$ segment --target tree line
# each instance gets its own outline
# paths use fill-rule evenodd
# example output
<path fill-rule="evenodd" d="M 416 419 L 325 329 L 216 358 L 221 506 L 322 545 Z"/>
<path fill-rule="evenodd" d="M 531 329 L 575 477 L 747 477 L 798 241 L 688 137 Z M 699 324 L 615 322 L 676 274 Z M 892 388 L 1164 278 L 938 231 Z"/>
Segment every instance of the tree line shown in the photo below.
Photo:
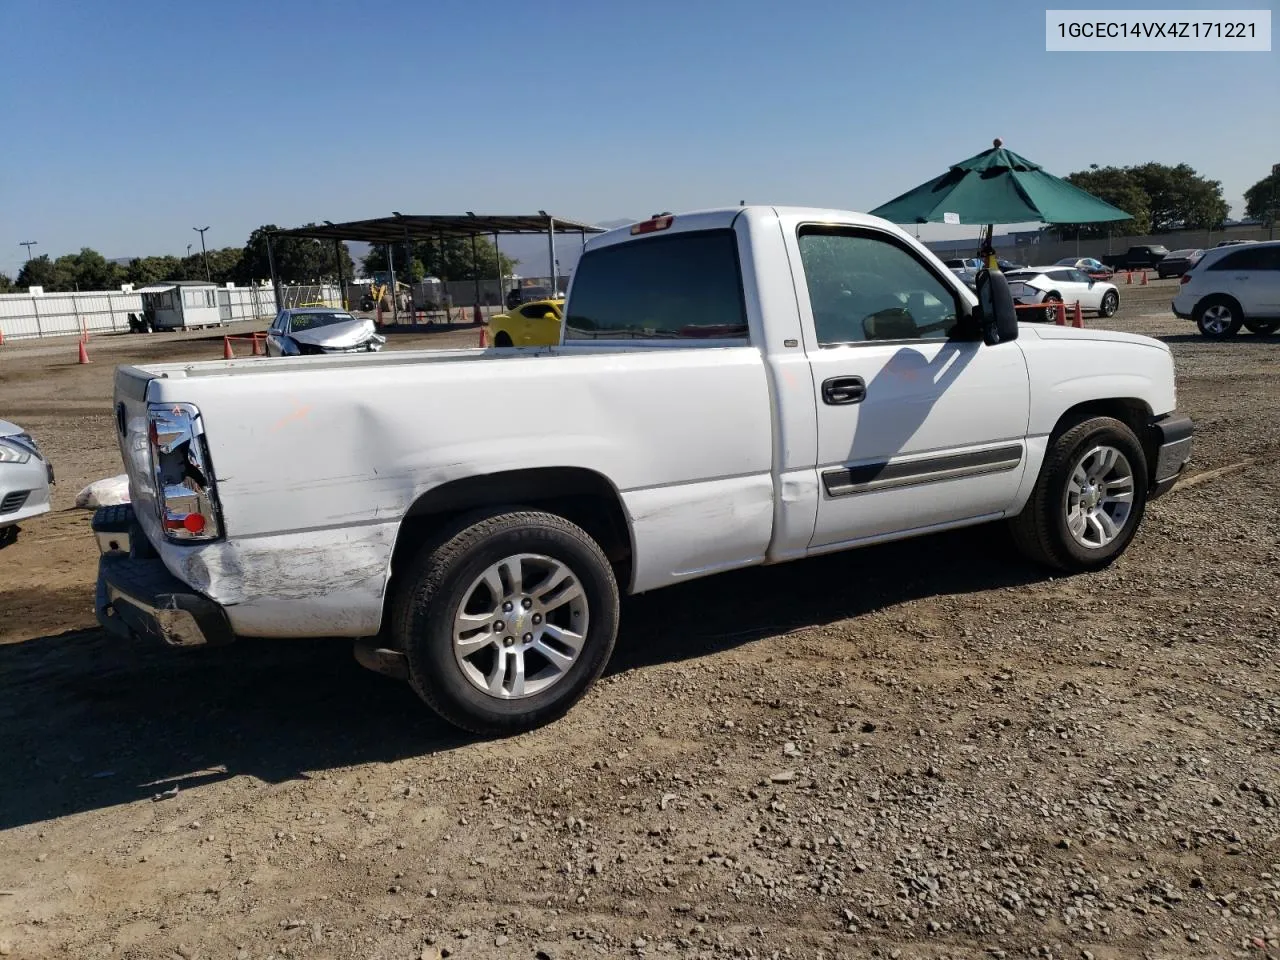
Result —
<path fill-rule="evenodd" d="M 1053 231 L 1063 237 L 1097 237 L 1109 235 L 1150 235 L 1186 229 L 1210 230 L 1223 228 L 1230 208 L 1223 197 L 1221 182 L 1203 177 L 1187 164 L 1172 166 L 1156 163 L 1123 167 L 1090 165 L 1089 169 L 1071 173 L 1064 179 L 1081 189 L 1131 214 L 1131 220 L 1109 223 L 1053 226 Z M 1269 174 L 1245 191 L 1245 217 L 1259 220 L 1269 227 L 1276 215 L 1278 177 Z"/>
<path fill-rule="evenodd" d="M 272 223 L 255 228 L 244 247 L 229 247 L 207 250 L 207 257 L 198 252 L 182 257 L 163 255 L 134 258 L 125 264 L 110 261 L 91 247 L 52 259 L 46 254 L 27 260 L 15 280 L 0 272 L 0 293 L 21 291 L 36 285 L 49 292 L 64 292 L 117 289 L 123 284 L 133 284 L 135 288 L 168 280 L 209 280 L 220 285 L 230 282 L 242 285 L 271 279 L 271 268 L 266 236 L 279 229 Z M 475 270 L 472 265 L 472 246 L 468 240 L 445 240 L 443 253 L 438 242 L 414 244 L 411 252 L 404 244 L 397 244 L 394 253 L 397 277 L 417 281 L 429 275 L 445 280 L 486 279 L 496 276 L 496 249 L 490 240 L 477 238 Z M 278 277 L 285 283 L 337 282 L 339 258 L 344 279 L 354 277 L 354 264 L 347 244 L 304 238 L 275 236 L 272 246 Z M 386 247 L 374 246 L 362 260 L 367 275 L 386 270 Z M 503 270 L 509 275 L 517 262 L 502 255 Z M 405 263 L 409 268 L 409 277 L 405 278 Z"/>

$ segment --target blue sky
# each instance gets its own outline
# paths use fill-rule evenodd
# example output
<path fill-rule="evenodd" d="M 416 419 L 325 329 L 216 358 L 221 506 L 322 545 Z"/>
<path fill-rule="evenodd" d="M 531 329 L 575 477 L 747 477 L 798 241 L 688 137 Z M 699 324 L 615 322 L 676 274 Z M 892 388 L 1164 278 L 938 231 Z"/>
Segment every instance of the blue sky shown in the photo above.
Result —
<path fill-rule="evenodd" d="M 1008 146 L 1061 175 L 1094 163 L 1186 162 L 1219 181 L 1238 216 L 1242 191 L 1280 161 L 1280 54 L 1069 54 L 1044 52 L 1044 4 L 733 0 L 521 2 L 517 0 L 387 0 L 367 6 L 333 0 L 179 3 L 23 0 L 5 5 L 0 84 L 5 146 L 0 152 L 0 270 L 14 275 L 25 255 L 18 241 L 38 240 L 37 253 L 60 254 L 90 245 L 110 257 L 183 252 L 207 223 L 209 245 L 241 244 L 256 225 L 359 218 L 391 213 L 530 212 L 540 208 L 592 222 L 743 201 L 872 208 L 1004 137 Z M 1216 4 L 1203 1 L 1192 7 L 1268 6 L 1255 0 Z"/>

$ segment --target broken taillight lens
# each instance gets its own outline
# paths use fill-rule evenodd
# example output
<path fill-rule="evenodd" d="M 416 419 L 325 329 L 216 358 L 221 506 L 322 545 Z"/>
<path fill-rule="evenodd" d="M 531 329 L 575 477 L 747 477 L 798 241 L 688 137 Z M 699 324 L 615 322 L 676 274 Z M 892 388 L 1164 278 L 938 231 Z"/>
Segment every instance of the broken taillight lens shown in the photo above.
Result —
<path fill-rule="evenodd" d="M 200 413 L 192 404 L 150 404 L 149 409 L 149 430 L 151 461 L 162 528 L 169 539 L 179 542 L 203 542 L 217 539 L 221 534 L 220 513 Z"/>

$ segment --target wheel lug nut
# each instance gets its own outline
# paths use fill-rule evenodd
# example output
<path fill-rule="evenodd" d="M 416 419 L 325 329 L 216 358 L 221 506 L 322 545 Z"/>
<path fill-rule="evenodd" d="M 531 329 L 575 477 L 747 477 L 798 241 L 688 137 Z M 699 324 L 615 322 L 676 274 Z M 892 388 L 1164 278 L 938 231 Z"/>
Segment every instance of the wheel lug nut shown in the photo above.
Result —
<path fill-rule="evenodd" d="M 526 643 L 531 643 L 533 639 L 532 633 L 525 633 L 522 640 Z"/>
<path fill-rule="evenodd" d="M 522 602 L 523 609 L 530 609 L 533 605 L 531 599 L 526 597 Z"/>
<path fill-rule="evenodd" d="M 532 622 L 536 625 L 541 624 L 542 620 L 542 616 L 539 614 L 534 614 L 532 618 Z"/>
<path fill-rule="evenodd" d="M 500 620 L 495 622 L 494 627 L 495 631 L 501 631 L 505 629 L 505 623 Z"/>
<path fill-rule="evenodd" d="M 513 608 L 513 604 L 509 601 L 503 603 L 502 607 L 505 612 L 510 612 Z"/>
<path fill-rule="evenodd" d="M 503 645 L 507 647 L 513 646 L 514 641 L 514 637 L 508 636 L 503 638 Z"/>

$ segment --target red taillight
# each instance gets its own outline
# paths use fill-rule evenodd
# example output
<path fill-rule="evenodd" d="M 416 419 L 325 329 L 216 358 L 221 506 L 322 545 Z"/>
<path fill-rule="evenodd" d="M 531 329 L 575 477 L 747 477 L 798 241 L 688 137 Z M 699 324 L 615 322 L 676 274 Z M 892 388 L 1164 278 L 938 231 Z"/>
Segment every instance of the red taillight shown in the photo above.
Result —
<path fill-rule="evenodd" d="M 165 523 L 166 528 L 174 530 L 183 529 L 193 534 L 199 534 L 204 531 L 206 524 L 205 518 L 199 514 L 194 513 L 181 517 L 169 517 Z"/>
<path fill-rule="evenodd" d="M 1190 282 L 1191 278 L 1190 273 L 1185 273 L 1180 276 L 1180 285 Z"/>
<path fill-rule="evenodd" d="M 660 216 L 635 224 L 631 228 L 630 233 L 634 235 L 644 234 L 664 230 L 670 227 L 674 219 L 674 215 L 667 214 Z"/>

